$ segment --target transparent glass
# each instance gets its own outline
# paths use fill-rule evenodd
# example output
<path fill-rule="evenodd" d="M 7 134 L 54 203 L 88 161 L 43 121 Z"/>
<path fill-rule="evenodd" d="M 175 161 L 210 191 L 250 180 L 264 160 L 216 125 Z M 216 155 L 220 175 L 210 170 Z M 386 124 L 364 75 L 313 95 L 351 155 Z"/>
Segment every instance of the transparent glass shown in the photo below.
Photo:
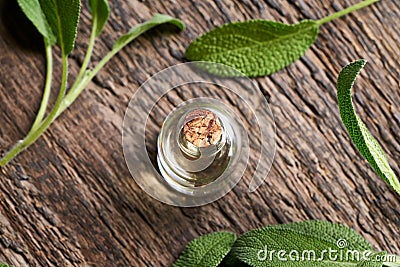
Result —
<path fill-rule="evenodd" d="M 158 163 L 160 172 L 169 185 L 180 192 L 188 194 L 201 194 L 207 191 L 212 182 L 226 178 L 226 174 L 232 172 L 242 148 L 242 139 L 240 133 L 242 130 L 235 118 L 234 114 L 229 107 L 219 101 L 207 98 L 198 98 L 194 100 L 185 102 L 172 111 L 166 118 L 164 122 L 158 138 Z M 197 109 L 205 109 L 214 113 L 218 118 L 219 123 L 222 128 L 222 134 L 220 139 L 217 143 L 204 147 L 199 147 L 195 146 L 186 140 L 183 133 L 183 128 L 187 114 Z"/>
<path fill-rule="evenodd" d="M 264 182 L 272 164 L 276 146 L 275 139 L 275 126 L 272 113 L 266 100 L 254 81 L 249 79 L 239 72 L 225 65 L 201 62 L 189 62 L 172 66 L 155 74 L 140 86 L 132 97 L 125 114 L 122 136 L 123 151 L 128 169 L 137 186 L 152 197 L 166 204 L 184 207 L 193 207 L 213 202 L 228 193 L 240 180 L 247 171 L 244 183 L 248 183 L 248 192 L 253 192 Z M 217 146 L 207 149 L 193 149 L 190 145 L 178 141 L 181 128 L 180 121 L 185 114 L 195 108 L 201 108 L 208 109 L 218 114 L 219 119 L 224 128 L 225 139 L 221 139 L 218 143 L 212 142 Z M 176 108 L 165 120 L 163 128 L 159 136 L 157 153 L 160 169 L 155 166 L 146 144 L 146 129 L 149 117 L 159 100 L 175 90 L 179 91 L 179 96 L 174 98 L 173 104 Z M 213 75 L 198 69 L 202 66 L 219 69 L 224 73 L 232 74 L 230 79 Z M 176 153 L 178 145 L 184 152 L 183 158 Z M 164 108 L 160 108 L 160 112 L 153 114 L 158 121 L 158 115 L 163 114 Z M 185 158 L 190 160 L 190 164 L 186 164 Z M 150 145 L 157 146 L 153 141 Z"/>

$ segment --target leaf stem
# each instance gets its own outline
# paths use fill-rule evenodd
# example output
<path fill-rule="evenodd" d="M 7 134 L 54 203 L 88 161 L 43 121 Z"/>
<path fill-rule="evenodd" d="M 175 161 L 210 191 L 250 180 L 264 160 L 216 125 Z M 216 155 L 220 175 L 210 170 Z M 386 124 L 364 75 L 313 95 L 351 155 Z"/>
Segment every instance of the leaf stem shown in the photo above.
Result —
<path fill-rule="evenodd" d="M 46 60 L 47 67 L 46 68 L 46 78 L 44 90 L 42 100 L 39 109 L 38 113 L 32 126 L 30 132 L 34 131 L 39 125 L 42 121 L 45 115 L 46 109 L 47 109 L 48 101 L 50 96 L 52 79 L 53 65 L 52 51 L 52 47 L 46 37 L 44 39 L 45 48 Z"/>
<path fill-rule="evenodd" d="M 82 65 L 79 73 L 75 81 L 75 84 L 80 83 L 81 79 L 82 79 L 89 64 L 94 47 L 95 43 L 96 33 L 94 29 L 96 29 L 97 25 L 97 19 L 94 17 L 92 20 L 92 29 L 88 46 L 88 50 L 87 51 Z"/>
<path fill-rule="evenodd" d="M 335 19 L 350 13 L 359 9 L 363 8 L 372 4 L 379 1 L 380 0 L 364 0 L 364 1 L 337 12 L 333 14 L 321 19 L 316 21 L 318 25 L 321 25 L 331 21 Z"/>
<path fill-rule="evenodd" d="M 115 53 L 111 54 L 111 52 L 99 63 L 94 74 L 88 81 L 87 76 L 87 70 L 94 47 L 96 35 L 95 28 L 97 24 L 97 20 L 93 18 L 93 24 L 87 52 L 79 73 L 73 85 L 66 96 L 68 69 L 68 58 L 63 51 L 62 54 L 62 61 L 63 67 L 62 82 L 59 94 L 56 101 L 55 105 L 46 119 L 42 121 L 44 116 L 48 101 L 51 85 L 52 59 L 51 49 L 45 39 L 46 55 L 48 62 L 46 85 L 42 101 L 39 112 L 31 129 L 27 136 L 16 144 L 4 157 L 0 159 L 0 167 L 4 166 L 18 154 L 31 144 L 37 140 L 41 135 L 50 125 L 79 95 L 90 81 L 104 65 L 104 64 L 108 62 Z M 48 78 L 50 72 L 50 82 Z"/>
<path fill-rule="evenodd" d="M 85 71 L 80 81 L 77 80 L 74 85 L 69 91 L 67 95 L 65 95 L 66 87 L 66 82 L 68 62 L 66 57 L 63 56 L 63 70 L 62 86 L 58 97 L 56 103 L 48 117 L 34 130 L 29 133 L 26 137 L 15 145 L 4 157 L 0 159 L 0 166 L 4 166 L 18 154 L 31 144 L 37 140 L 40 136 L 61 113 L 72 104 L 87 85 L 93 78 L 102 68 L 122 47 L 119 49 L 114 49 L 109 52 L 98 64 L 92 71 Z"/>
<path fill-rule="evenodd" d="M 42 123 L 36 127 L 33 131 L 29 132 L 27 136 L 22 140 L 17 143 L 4 157 L 0 159 L 0 166 L 4 166 L 18 154 L 38 139 L 41 135 L 50 125 L 57 117 L 59 114 L 59 110 L 66 91 L 67 86 L 68 68 L 68 57 L 62 52 L 62 67 L 63 65 L 62 81 L 58 97 L 54 106 L 50 113 Z"/>
<path fill-rule="evenodd" d="M 168 16 L 162 15 L 155 15 L 152 20 L 137 26 L 125 35 L 119 38 L 116 42 L 118 45 L 114 45 L 112 49 L 97 65 L 93 70 L 87 70 L 87 66 L 88 66 L 95 42 L 96 32 L 95 30 L 97 21 L 96 19 L 93 20 L 94 24 L 90 38 L 88 50 L 80 71 L 76 80 L 67 93 L 66 94 L 68 70 L 68 59 L 62 46 L 62 54 L 63 70 L 62 83 L 58 97 L 54 106 L 47 117 L 34 129 L 30 131 L 26 137 L 15 145 L 4 157 L 0 159 L 0 167 L 4 166 L 19 153 L 34 142 L 50 125 L 62 112 L 72 104 L 88 84 L 97 74 L 110 59 L 134 39 L 141 34 L 146 31 L 157 25 L 171 21 L 183 30 L 184 24 L 178 20 L 172 19 Z"/>
<path fill-rule="evenodd" d="M 73 103 L 76 99 L 89 83 L 103 67 L 120 49 L 116 50 L 113 49 L 99 62 L 93 70 L 84 72 L 84 75 L 80 81 L 76 81 L 76 82 L 72 88 L 70 89 L 68 93 L 63 100 L 58 115 L 60 114 Z"/>

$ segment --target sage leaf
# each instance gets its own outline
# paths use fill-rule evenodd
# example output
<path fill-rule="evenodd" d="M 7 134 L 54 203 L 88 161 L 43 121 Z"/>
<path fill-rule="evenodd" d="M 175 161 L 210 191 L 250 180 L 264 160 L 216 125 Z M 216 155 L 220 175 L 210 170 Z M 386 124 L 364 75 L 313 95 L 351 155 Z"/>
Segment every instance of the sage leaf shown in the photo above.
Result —
<path fill-rule="evenodd" d="M 366 63 L 366 60 L 358 60 L 349 64 L 341 70 L 337 82 L 337 95 L 341 118 L 351 138 L 359 152 L 364 156 L 373 168 L 383 180 L 385 180 L 396 192 L 400 194 L 400 183 L 390 166 L 384 152 L 379 144 L 369 131 L 366 126 L 356 113 L 352 101 L 351 91 L 357 76 Z"/>
<path fill-rule="evenodd" d="M 18 0 L 18 3 L 24 13 L 37 29 L 42 36 L 47 39 L 47 43 L 50 45 L 54 45 L 56 41 L 56 38 L 52 31 L 52 30 L 42 9 L 38 0 Z"/>
<path fill-rule="evenodd" d="M 320 26 L 326 23 L 360 9 L 380 0 L 365 0 L 318 20 L 304 20 L 296 24 L 290 25 L 278 22 L 263 20 L 252 20 L 244 22 L 235 22 L 226 24 L 208 32 L 191 43 L 187 49 L 185 55 L 188 60 L 197 61 L 197 66 L 211 73 L 223 76 L 238 76 L 237 72 L 227 71 L 226 68 L 221 69 L 212 64 L 206 64 L 206 62 L 219 63 L 224 64 L 240 71 L 244 74 L 251 77 L 262 76 L 268 75 L 281 69 L 287 66 L 301 57 L 316 40 Z"/>
<path fill-rule="evenodd" d="M 62 50 L 63 56 L 69 55 L 72 51 L 74 47 L 78 24 L 79 20 L 80 10 L 80 0 L 40 0 L 40 4 L 50 26 L 57 39 L 57 42 L 60 46 Z"/>
<path fill-rule="evenodd" d="M 251 267 L 251 265 L 249 265 L 243 262 L 236 257 L 235 256 L 232 252 L 231 250 L 226 256 L 223 261 L 220 265 L 222 267 Z"/>
<path fill-rule="evenodd" d="M 219 27 L 199 37 L 190 44 L 186 51 L 185 56 L 188 60 L 221 63 L 238 70 L 248 76 L 252 77 L 268 75 L 282 69 L 301 57 L 310 47 L 316 40 L 319 30 L 319 24 L 312 20 L 304 20 L 296 24 L 290 25 L 278 22 L 265 20 L 249 20 L 251 21 L 229 23 Z M 204 64 L 199 66 L 215 74 L 225 76 L 232 76 L 213 68 L 207 68 L 212 64 Z"/>
<path fill-rule="evenodd" d="M 214 267 L 218 266 L 229 252 L 232 246 L 236 239 L 236 234 L 229 232 L 214 232 L 216 233 L 207 234 L 200 237 L 191 241 L 184 250 L 182 254 L 174 264 L 173 267 Z"/>
<path fill-rule="evenodd" d="M 93 24 L 94 26 L 93 31 L 95 32 L 95 36 L 99 36 L 105 25 L 109 17 L 110 11 L 109 5 L 107 0 L 89 0 L 89 4 L 92 15 Z"/>
<path fill-rule="evenodd" d="M 345 226 L 322 221 L 307 221 L 305 222 L 294 223 L 283 225 L 276 225 L 254 230 L 246 233 L 237 239 L 232 248 L 231 252 L 235 257 L 249 265 L 255 267 L 277 266 L 282 267 L 296 266 L 303 267 L 319 267 L 356 266 L 362 259 L 363 252 L 372 250 L 370 244 L 353 230 Z M 360 254 L 353 257 L 345 255 L 355 251 Z M 330 254 L 326 252 L 336 250 L 336 254 Z"/>
<path fill-rule="evenodd" d="M 185 24 L 180 20 L 172 17 L 168 15 L 158 14 L 156 14 L 149 20 L 145 22 L 135 26 L 131 28 L 131 30 L 127 33 L 118 38 L 115 42 L 113 46 L 113 50 L 115 51 L 119 50 L 130 42 L 138 36 L 156 26 L 166 23 L 170 23 L 176 26 L 181 30 L 185 30 Z"/>

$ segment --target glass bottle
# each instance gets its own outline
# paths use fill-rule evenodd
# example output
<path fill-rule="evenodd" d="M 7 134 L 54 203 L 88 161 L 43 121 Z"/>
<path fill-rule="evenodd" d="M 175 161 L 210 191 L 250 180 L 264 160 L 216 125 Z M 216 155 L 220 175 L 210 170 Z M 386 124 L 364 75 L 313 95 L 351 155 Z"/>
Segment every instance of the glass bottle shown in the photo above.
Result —
<path fill-rule="evenodd" d="M 230 186 L 227 170 L 233 167 L 232 163 L 238 158 L 234 155 L 241 151 L 240 128 L 233 118 L 234 114 L 223 104 L 217 101 L 205 98 L 206 99 L 186 102 L 182 105 L 178 107 L 168 115 L 164 122 L 158 138 L 158 160 L 159 171 L 167 183 L 175 189 L 183 193 L 193 195 L 206 194 L 218 188 L 212 188 L 213 182 L 218 186 Z M 226 182 L 220 181 L 227 177 Z"/>

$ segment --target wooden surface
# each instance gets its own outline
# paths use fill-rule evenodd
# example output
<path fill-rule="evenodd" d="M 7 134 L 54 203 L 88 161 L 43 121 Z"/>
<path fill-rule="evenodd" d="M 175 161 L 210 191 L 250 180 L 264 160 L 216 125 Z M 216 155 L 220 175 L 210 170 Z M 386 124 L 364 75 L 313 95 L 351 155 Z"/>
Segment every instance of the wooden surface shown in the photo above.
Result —
<path fill-rule="evenodd" d="M 356 0 L 334 1 L 303 0 L 299 1 L 257 0 L 215 1 L 133 1 L 112 1 L 110 20 L 96 45 L 94 61 L 98 61 L 110 48 L 114 40 L 132 26 L 149 18 L 155 13 L 165 13 L 182 19 L 187 25 L 186 32 L 177 32 L 174 27 L 164 26 L 143 35 L 121 52 L 107 65 L 73 105 L 51 127 L 39 140 L 0 172 L 0 261 L 18 266 L 170 266 L 190 239 L 212 231 L 230 230 L 240 234 L 255 227 L 311 219 L 321 219 L 343 223 L 355 229 L 372 243 L 376 249 L 400 254 L 400 198 L 378 177 L 354 148 L 340 120 L 335 93 L 335 82 L 340 68 L 355 59 L 366 58 L 369 62 L 357 81 L 354 96 L 357 111 L 383 146 L 396 173 L 400 171 L 397 163 L 400 158 L 400 92 L 399 87 L 400 1 L 386 0 L 323 26 L 315 45 L 296 63 L 268 77 L 255 79 L 270 103 L 277 127 L 277 150 L 274 163 L 266 182 L 255 193 L 247 193 L 247 187 L 251 176 L 248 171 L 244 178 L 229 194 L 212 204 L 195 208 L 179 208 L 165 205 L 150 197 L 140 189 L 131 177 L 124 160 L 121 143 L 121 135 L 124 112 L 131 96 L 144 81 L 163 68 L 182 62 L 184 51 L 192 39 L 222 23 L 260 18 L 292 23 L 304 19 L 318 19 L 357 2 Z M 44 82 L 45 63 L 40 37 L 32 31 L 13 2 L 1 0 L 0 41 L 0 149 L 2 153 L 27 133 L 38 109 Z M 85 54 L 90 28 L 90 15 L 84 1 L 76 47 L 70 60 L 71 69 L 70 78 L 75 76 Z M 164 113 L 150 120 L 148 128 L 156 137 Z M 60 82 L 61 71 L 58 63 L 55 70 L 54 92 Z M 148 149 L 154 159 L 154 144 Z M 56 50 L 56 64 L 60 61 Z"/>

